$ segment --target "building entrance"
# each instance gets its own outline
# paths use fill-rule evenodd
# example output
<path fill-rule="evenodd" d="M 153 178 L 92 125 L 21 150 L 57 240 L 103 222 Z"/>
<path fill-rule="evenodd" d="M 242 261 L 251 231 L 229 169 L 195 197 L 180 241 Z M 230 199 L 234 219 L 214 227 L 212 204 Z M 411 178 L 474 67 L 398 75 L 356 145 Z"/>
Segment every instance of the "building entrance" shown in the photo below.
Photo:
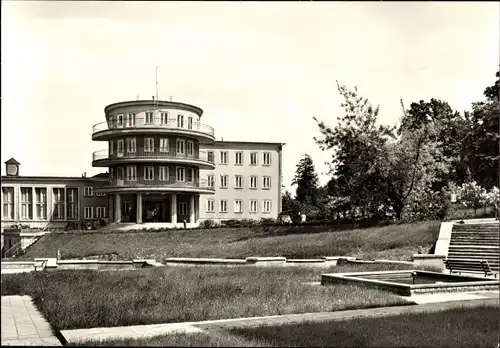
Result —
<path fill-rule="evenodd" d="M 164 196 L 154 196 L 150 195 L 143 203 L 143 209 L 142 213 L 143 217 L 143 222 L 171 222 L 170 214 L 169 203 L 168 197 Z"/>

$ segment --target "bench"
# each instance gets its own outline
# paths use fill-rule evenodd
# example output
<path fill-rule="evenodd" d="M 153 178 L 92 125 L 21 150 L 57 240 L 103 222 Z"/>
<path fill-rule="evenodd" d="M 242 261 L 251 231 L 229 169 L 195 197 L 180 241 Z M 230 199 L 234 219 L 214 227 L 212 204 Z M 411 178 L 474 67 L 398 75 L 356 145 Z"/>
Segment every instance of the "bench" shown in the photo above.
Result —
<path fill-rule="evenodd" d="M 493 275 L 495 279 L 496 278 L 498 274 L 498 272 L 494 272 L 491 268 L 487 260 L 483 260 L 485 261 L 481 261 L 481 265 L 482 265 L 485 276 L 489 275 Z"/>
<path fill-rule="evenodd" d="M 495 279 L 497 274 L 492 271 L 487 260 L 475 260 L 453 259 L 445 259 L 444 262 L 446 268 L 450 270 L 450 273 L 456 273 L 460 274 L 463 272 L 484 273 L 485 277 L 489 275 L 495 275 Z"/>

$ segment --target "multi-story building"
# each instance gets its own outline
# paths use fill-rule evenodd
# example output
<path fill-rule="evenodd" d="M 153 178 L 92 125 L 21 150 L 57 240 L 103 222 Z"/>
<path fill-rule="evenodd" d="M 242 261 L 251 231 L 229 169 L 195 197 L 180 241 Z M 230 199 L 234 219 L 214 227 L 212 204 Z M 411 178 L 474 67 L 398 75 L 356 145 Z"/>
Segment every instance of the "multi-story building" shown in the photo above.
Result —
<path fill-rule="evenodd" d="M 111 223 L 133 223 L 158 222 L 174 226 L 185 225 L 191 227 L 197 226 L 200 220 L 209 219 L 215 220 L 276 218 L 281 210 L 281 177 L 282 143 L 215 141 L 214 129 L 200 122 L 203 110 L 193 105 L 169 101 L 142 100 L 115 103 L 105 107 L 105 121 L 93 126 L 92 140 L 106 142 L 106 148 L 93 154 L 92 166 L 109 168 L 107 172 L 91 177 L 25 177 L 19 175 L 19 163 L 13 159 L 7 161 L 7 176 L 2 176 L 2 227 L 17 222 L 35 227 L 44 227 L 49 223 L 63 225 L 69 222 L 97 219 L 104 219 Z"/>
<path fill-rule="evenodd" d="M 199 169 L 211 170 L 215 169 L 215 164 L 208 160 L 206 152 L 200 149 L 203 144 L 215 142 L 215 137 L 213 128 L 200 122 L 203 111 L 199 108 L 191 105 L 175 102 L 147 100 L 122 102 L 109 105 L 105 108 L 106 121 L 95 125 L 93 129 L 93 140 L 108 142 L 108 148 L 94 153 L 92 165 L 96 167 L 109 167 L 110 179 L 109 185 L 99 190 L 111 195 L 110 205 L 110 219 L 116 223 L 125 222 L 163 222 L 175 224 L 185 221 L 194 225 L 199 219 L 199 195 L 210 195 L 214 193 L 214 188 L 207 185 L 206 181 L 200 179 Z"/>
<path fill-rule="evenodd" d="M 215 170 L 211 171 L 202 170 L 200 175 L 207 178 L 208 185 L 215 188 L 215 194 L 204 197 L 204 201 L 200 208 L 202 218 L 211 219 L 218 221 L 230 219 L 252 219 L 259 220 L 263 218 L 276 218 L 281 211 L 281 181 L 282 143 L 274 143 L 240 142 L 228 141 L 219 141 L 205 146 L 208 156 L 216 165 Z"/>
<path fill-rule="evenodd" d="M 99 188 L 108 183 L 108 175 L 104 173 L 89 178 L 85 174 L 80 177 L 19 176 L 19 163 L 13 158 L 6 162 L 6 176 L 2 176 L 2 193 L 1 197 L 2 213 L 2 227 L 17 222 L 28 225 L 33 228 L 43 228 L 51 221 L 55 226 L 63 226 L 70 222 L 79 222 L 84 220 L 101 219 L 108 219 L 108 198 L 106 194 L 97 192 Z"/>

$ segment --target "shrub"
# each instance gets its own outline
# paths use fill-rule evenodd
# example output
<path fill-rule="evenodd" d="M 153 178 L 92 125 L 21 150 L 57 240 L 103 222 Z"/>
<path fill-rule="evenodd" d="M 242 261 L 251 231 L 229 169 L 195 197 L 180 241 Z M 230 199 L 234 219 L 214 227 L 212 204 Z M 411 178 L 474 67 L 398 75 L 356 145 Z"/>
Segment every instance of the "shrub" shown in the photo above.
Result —
<path fill-rule="evenodd" d="M 207 220 L 203 220 L 200 224 L 200 228 L 209 229 L 217 227 L 217 225 L 214 220 L 208 219 Z"/>

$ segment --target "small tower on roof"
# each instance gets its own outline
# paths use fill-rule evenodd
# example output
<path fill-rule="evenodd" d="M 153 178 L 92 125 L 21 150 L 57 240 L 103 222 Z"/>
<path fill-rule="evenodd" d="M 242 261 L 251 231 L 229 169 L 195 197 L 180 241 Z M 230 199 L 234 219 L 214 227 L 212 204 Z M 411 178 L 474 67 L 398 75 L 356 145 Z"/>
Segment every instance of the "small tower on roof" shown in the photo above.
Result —
<path fill-rule="evenodd" d="M 9 176 L 19 176 L 19 169 L 20 163 L 16 160 L 13 158 L 12 158 L 5 162 L 6 166 L 6 175 Z"/>

